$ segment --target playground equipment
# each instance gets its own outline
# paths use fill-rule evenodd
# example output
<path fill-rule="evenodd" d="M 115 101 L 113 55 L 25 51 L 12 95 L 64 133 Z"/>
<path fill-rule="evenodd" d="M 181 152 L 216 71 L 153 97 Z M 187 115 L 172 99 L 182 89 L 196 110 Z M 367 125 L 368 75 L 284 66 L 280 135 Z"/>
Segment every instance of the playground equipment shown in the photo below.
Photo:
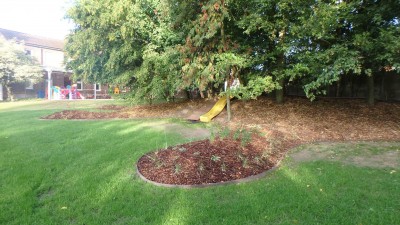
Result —
<path fill-rule="evenodd" d="M 76 86 L 73 85 L 72 88 L 69 84 L 67 87 L 68 88 L 63 88 L 63 89 L 57 86 L 53 86 L 51 87 L 53 99 L 55 100 L 68 99 L 70 100 L 75 99 L 85 99 L 83 95 L 78 91 L 77 92 Z"/>
<path fill-rule="evenodd" d="M 209 111 L 205 114 L 200 116 L 200 121 L 203 122 L 209 122 L 220 113 L 222 112 L 222 111 L 225 107 L 227 103 L 227 99 L 226 96 L 224 96 L 220 98 L 211 109 L 210 111 Z M 230 87 L 231 90 L 233 90 L 239 87 L 240 86 L 240 82 L 239 79 L 235 78 L 232 83 Z M 226 80 L 225 85 L 225 86 L 224 88 L 226 92 L 228 82 Z M 230 97 L 231 100 L 234 97 Z"/>
<path fill-rule="evenodd" d="M 222 112 L 222 111 L 225 107 L 227 103 L 227 99 L 226 96 L 222 96 L 211 109 L 210 111 L 209 111 L 205 114 L 200 116 L 200 121 L 203 122 L 209 122 L 220 113 Z"/>
<path fill-rule="evenodd" d="M 52 86 L 51 89 L 53 93 L 52 94 L 54 100 L 60 100 L 61 98 L 61 88 L 57 86 Z"/>

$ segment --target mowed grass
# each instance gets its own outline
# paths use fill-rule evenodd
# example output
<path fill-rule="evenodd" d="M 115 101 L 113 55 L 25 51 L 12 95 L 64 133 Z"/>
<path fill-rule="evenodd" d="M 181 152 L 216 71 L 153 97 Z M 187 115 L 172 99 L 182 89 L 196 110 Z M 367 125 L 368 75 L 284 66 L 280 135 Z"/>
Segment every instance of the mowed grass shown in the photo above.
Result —
<path fill-rule="evenodd" d="M 67 121 L 46 121 L 38 118 L 58 110 L 77 108 L 94 108 L 100 104 L 116 104 L 111 101 L 79 101 L 71 103 L 61 102 L 30 101 L 13 103 L 0 103 L 0 224 L 358 224 L 400 224 L 400 168 L 381 168 L 365 167 L 320 159 L 295 163 L 289 158 L 283 162 L 281 167 L 260 180 L 240 184 L 198 189 L 174 189 L 157 187 L 142 181 L 135 173 L 135 163 L 146 152 L 189 141 L 172 132 L 159 128 L 156 120 Z M 374 154 L 400 150 L 400 142 L 378 147 L 374 143 Z M 348 157 L 354 150 L 359 156 L 360 152 L 350 143 L 346 153 Z M 342 153 L 344 143 L 340 143 L 340 151 L 334 151 L 336 145 L 330 145 L 329 149 L 337 154 Z"/>

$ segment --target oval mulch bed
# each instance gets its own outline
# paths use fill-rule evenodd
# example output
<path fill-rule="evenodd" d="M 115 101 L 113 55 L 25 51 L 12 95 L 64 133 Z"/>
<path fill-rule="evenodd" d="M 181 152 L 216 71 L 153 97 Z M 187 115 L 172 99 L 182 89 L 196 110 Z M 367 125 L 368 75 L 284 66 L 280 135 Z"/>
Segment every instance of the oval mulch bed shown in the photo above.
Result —
<path fill-rule="evenodd" d="M 84 120 L 105 119 L 124 118 L 128 118 L 128 116 L 119 112 L 92 112 L 81 110 L 65 110 L 63 111 L 54 113 L 50 115 L 41 118 L 44 119 L 53 119 L 51 120 L 58 119 Z"/>
<path fill-rule="evenodd" d="M 142 176 L 151 181 L 162 184 L 185 185 L 193 185 L 218 183 L 241 179 L 262 173 L 274 167 L 282 154 L 278 151 L 271 152 L 264 149 L 266 142 L 253 137 L 252 142 L 243 146 L 240 140 L 235 140 L 231 138 L 217 139 L 212 142 L 208 140 L 203 140 L 180 145 L 149 153 L 140 158 L 137 165 L 138 171 Z"/>

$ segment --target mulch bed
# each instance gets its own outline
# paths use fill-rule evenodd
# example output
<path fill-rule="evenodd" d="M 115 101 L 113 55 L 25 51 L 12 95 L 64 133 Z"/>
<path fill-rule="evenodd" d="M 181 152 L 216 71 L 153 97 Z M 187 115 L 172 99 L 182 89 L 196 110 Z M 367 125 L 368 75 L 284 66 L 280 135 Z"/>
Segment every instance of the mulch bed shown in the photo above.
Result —
<path fill-rule="evenodd" d="M 172 147 L 144 155 L 138 162 L 138 170 L 148 179 L 160 183 L 184 185 L 214 183 L 223 182 L 243 178 L 263 172 L 271 168 L 284 157 L 287 151 L 297 145 L 318 141 L 326 141 L 389 140 L 400 141 L 400 104 L 379 102 L 374 107 L 367 106 L 363 100 L 342 100 L 322 99 L 314 102 L 301 98 L 287 98 L 285 104 L 277 105 L 271 98 L 261 98 L 256 101 L 232 101 L 233 120 L 226 125 L 226 111 L 222 112 L 214 121 L 224 127 L 228 126 L 233 131 L 240 129 L 250 130 L 255 129 L 261 132 L 262 136 L 253 135 L 252 140 L 249 144 L 242 146 L 240 141 L 233 138 L 217 139 L 211 143 L 209 140 L 205 140 Z M 186 118 L 192 110 L 196 110 L 208 102 L 199 100 L 193 101 L 146 106 L 125 107 L 109 106 L 101 108 L 113 111 L 101 112 L 69 111 L 58 112 L 43 119 L 101 119 L 124 118 Z"/>
<path fill-rule="evenodd" d="M 119 112 L 94 112 L 78 110 L 63 110 L 65 111 L 57 112 L 55 113 L 41 118 L 44 119 L 53 119 L 74 120 L 89 120 L 106 119 L 125 118 L 129 118 Z"/>
<path fill-rule="evenodd" d="M 175 102 L 151 105 L 142 105 L 129 107 L 125 106 L 120 106 L 112 105 L 99 107 L 100 111 L 98 112 L 93 112 L 82 110 L 66 110 L 49 115 L 41 118 L 44 119 L 64 119 L 68 120 L 81 119 L 106 119 L 119 118 L 124 119 L 131 118 L 129 119 L 140 118 L 185 118 L 190 115 L 191 112 L 201 107 L 208 102 L 212 102 L 209 100 L 193 100 L 195 101 Z"/>
<path fill-rule="evenodd" d="M 192 185 L 218 183 L 240 179 L 259 174 L 274 167 L 282 157 L 286 148 L 275 149 L 275 151 L 270 151 L 264 148 L 265 143 L 260 136 L 254 136 L 252 143 L 244 144 L 239 141 L 232 138 L 217 139 L 211 142 L 208 140 L 203 140 L 180 145 L 149 153 L 143 156 L 139 159 L 137 167 L 140 173 L 149 180 L 159 183 L 165 184 L 186 185 Z"/>

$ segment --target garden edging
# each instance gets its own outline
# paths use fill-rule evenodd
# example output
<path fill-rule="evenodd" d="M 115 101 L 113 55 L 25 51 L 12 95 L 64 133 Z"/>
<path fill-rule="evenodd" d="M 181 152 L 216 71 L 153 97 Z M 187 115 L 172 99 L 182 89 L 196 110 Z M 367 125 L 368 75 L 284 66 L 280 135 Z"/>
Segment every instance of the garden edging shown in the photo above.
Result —
<path fill-rule="evenodd" d="M 159 183 L 148 179 L 144 176 L 142 175 L 137 166 L 138 162 L 136 163 L 135 168 L 136 166 L 136 171 L 138 175 L 142 180 L 146 182 L 160 187 L 175 188 L 182 188 L 186 189 L 197 188 L 202 188 L 219 186 L 233 184 L 237 184 L 244 183 L 257 180 L 262 178 L 268 174 L 269 173 L 274 171 L 279 168 L 280 162 L 280 160 L 274 167 L 259 174 L 235 180 L 228 181 L 216 183 L 197 184 L 195 185 L 183 185 L 171 184 Z"/>

